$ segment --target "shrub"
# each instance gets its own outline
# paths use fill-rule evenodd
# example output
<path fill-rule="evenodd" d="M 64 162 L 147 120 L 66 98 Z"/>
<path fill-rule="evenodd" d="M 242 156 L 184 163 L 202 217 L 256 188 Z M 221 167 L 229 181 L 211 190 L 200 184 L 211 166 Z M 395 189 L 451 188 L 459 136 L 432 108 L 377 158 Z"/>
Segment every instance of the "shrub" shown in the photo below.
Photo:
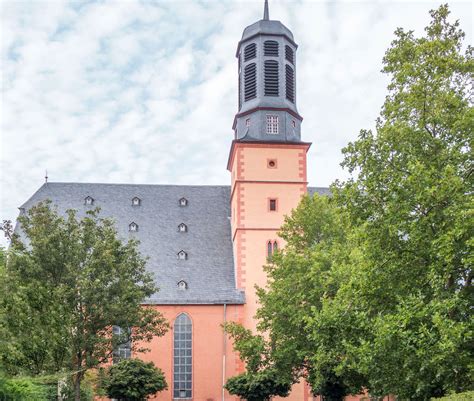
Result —
<path fill-rule="evenodd" d="M 38 381 L 28 377 L 10 378 L 0 377 L 0 400 L 5 401 L 48 401 L 52 399 L 51 396 L 54 392 L 56 386 L 38 383 Z"/>
<path fill-rule="evenodd" d="M 147 399 L 149 395 L 154 394 L 167 388 L 167 385 L 164 374 L 159 368 L 156 368 L 152 362 L 147 363 L 137 359 L 125 359 L 110 367 L 107 372 L 102 384 L 106 393 L 109 397 L 125 401 L 143 401 Z"/>
<path fill-rule="evenodd" d="M 440 398 L 432 398 L 432 401 L 470 401 L 474 400 L 474 391 L 467 391 L 469 392 L 458 393 L 454 393 L 450 395 Z"/>

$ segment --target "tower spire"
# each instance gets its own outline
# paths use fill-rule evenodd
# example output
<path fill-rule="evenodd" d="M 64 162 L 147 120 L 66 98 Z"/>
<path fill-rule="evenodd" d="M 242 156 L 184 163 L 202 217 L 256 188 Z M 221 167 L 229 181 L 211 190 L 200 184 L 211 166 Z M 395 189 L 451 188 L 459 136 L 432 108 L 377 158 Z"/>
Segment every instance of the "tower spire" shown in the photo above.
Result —
<path fill-rule="evenodd" d="M 264 13 L 263 20 L 269 20 L 269 11 L 268 0 L 265 0 L 264 7 Z"/>

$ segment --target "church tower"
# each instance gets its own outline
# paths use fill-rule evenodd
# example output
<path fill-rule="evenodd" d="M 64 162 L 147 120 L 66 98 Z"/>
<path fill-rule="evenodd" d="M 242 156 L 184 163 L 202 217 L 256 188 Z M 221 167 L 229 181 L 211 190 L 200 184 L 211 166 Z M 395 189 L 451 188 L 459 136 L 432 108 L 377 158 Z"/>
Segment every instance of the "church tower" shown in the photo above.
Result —
<path fill-rule="evenodd" d="M 264 286 L 267 280 L 263 267 L 276 249 L 285 245 L 277 235 L 285 216 L 291 213 L 307 190 L 306 154 L 311 144 L 301 141 L 301 126 L 302 118 L 297 111 L 296 100 L 296 55 L 297 47 L 292 32 L 279 21 L 269 19 L 268 1 L 265 1 L 263 18 L 246 28 L 237 47 L 238 71 L 238 109 L 233 126 L 235 136 L 231 146 L 227 168 L 231 173 L 231 222 L 237 287 L 245 292 L 246 302 L 239 320 L 248 328 L 255 329 L 254 317 L 258 306 L 254 285 Z"/>

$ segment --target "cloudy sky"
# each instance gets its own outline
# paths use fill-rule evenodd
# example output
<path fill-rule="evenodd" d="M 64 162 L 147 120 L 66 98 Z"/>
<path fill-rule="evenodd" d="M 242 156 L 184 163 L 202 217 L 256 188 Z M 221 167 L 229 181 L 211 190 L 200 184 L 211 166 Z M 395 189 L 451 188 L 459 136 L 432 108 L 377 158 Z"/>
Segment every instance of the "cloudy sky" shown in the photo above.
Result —
<path fill-rule="evenodd" d="M 228 184 L 230 179 L 225 167 L 232 135 L 231 126 L 237 103 L 235 49 L 244 28 L 262 17 L 263 1 L 158 0 L 154 1 L 3 1 L 1 13 L 1 173 L 0 218 L 15 219 L 19 206 L 43 183 L 46 168 L 50 181 L 75 182 L 210 184 Z M 401 26 L 420 34 L 429 20 L 428 11 L 441 3 L 430 1 L 340 1 L 270 0 L 270 17 L 281 21 L 292 30 L 299 45 L 297 56 L 297 98 L 299 112 L 304 118 L 302 133 L 305 141 L 313 142 L 309 157 L 309 179 L 312 186 L 328 186 L 335 178 L 343 178 L 340 149 L 356 137 L 359 129 L 372 127 L 384 99 L 387 78 L 380 73 L 382 56 L 392 40 L 394 28 Z M 459 19 L 467 35 L 466 42 L 472 42 L 473 7 L 470 1 L 451 1 L 452 19 Z"/>

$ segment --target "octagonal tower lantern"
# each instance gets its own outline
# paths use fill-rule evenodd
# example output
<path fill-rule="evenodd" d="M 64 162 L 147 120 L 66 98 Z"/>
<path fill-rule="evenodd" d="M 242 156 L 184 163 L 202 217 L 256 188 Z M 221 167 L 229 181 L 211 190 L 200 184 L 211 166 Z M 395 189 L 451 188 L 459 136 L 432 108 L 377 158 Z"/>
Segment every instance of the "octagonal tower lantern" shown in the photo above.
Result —
<path fill-rule="evenodd" d="M 292 32 L 280 22 L 269 18 L 268 1 L 265 2 L 263 19 L 245 28 L 241 39 L 238 44 L 236 56 L 238 60 L 238 112 L 235 117 L 233 127 L 236 140 L 243 141 L 286 142 L 298 142 L 302 139 L 300 130 L 302 118 L 297 111 L 296 98 L 296 53 L 297 47 Z"/>

